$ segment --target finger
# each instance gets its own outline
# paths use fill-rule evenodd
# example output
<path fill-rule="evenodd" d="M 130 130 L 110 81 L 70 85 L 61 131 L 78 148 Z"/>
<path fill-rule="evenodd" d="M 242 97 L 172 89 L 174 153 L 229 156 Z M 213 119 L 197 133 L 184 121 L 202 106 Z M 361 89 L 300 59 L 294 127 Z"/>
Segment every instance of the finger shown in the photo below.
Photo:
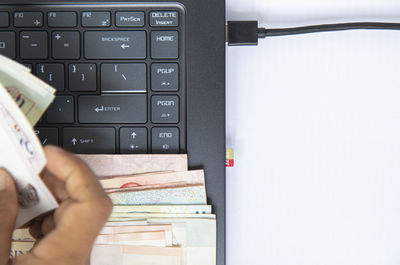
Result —
<path fill-rule="evenodd" d="M 65 183 L 66 191 L 69 198 L 56 210 L 57 220 L 55 229 L 49 233 L 33 251 L 35 255 L 51 261 L 58 260 L 66 260 L 76 264 L 79 262 L 83 263 L 90 251 L 95 239 L 106 221 L 112 209 L 112 204 L 99 183 L 96 176 L 92 172 L 82 161 L 68 153 L 56 147 L 46 147 L 45 151 L 48 161 L 47 168 L 52 175 Z"/>
<path fill-rule="evenodd" d="M 48 169 L 46 168 L 43 175 L 42 179 L 43 181 L 55 197 L 59 203 L 67 199 L 68 198 L 68 194 L 65 186 L 65 182 L 60 180 L 51 173 L 50 173 Z"/>
<path fill-rule="evenodd" d="M 29 228 L 29 232 L 32 237 L 36 239 L 43 237 L 42 231 L 41 226 L 42 228 L 42 221 L 40 221 L 34 220 L 31 224 Z"/>
<path fill-rule="evenodd" d="M 47 170 L 57 178 L 65 183 L 66 190 L 69 196 L 75 200 L 80 201 L 89 201 L 97 197 L 104 197 L 104 191 L 97 178 L 85 163 L 78 158 L 68 153 L 57 147 L 51 146 L 45 147 L 45 152 L 48 159 Z"/>
<path fill-rule="evenodd" d="M 8 263 L 10 252 L 11 243 L 11 239 L 15 224 L 17 213 L 18 206 L 17 205 L 17 195 L 15 185 L 12 178 L 9 173 L 2 169 L 0 169 L 0 265 L 4 265 Z"/>
<path fill-rule="evenodd" d="M 55 229 L 56 226 L 54 220 L 53 215 L 48 215 L 43 221 L 41 225 L 41 230 L 43 235 L 45 236 Z"/>
<path fill-rule="evenodd" d="M 68 215 L 68 209 L 75 204 L 77 203 L 71 199 L 67 199 L 69 200 L 65 200 L 54 213 L 53 219 L 55 224 L 58 224 L 62 219 L 66 212 L 67 212 Z"/>

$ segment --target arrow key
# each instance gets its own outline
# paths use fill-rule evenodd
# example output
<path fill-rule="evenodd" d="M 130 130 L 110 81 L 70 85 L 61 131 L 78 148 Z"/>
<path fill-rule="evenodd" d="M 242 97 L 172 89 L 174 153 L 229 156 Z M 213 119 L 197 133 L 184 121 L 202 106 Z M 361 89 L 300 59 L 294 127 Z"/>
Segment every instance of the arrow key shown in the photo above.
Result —
<path fill-rule="evenodd" d="M 141 154 L 147 153 L 147 129 L 145 128 L 125 127 L 120 129 L 120 153 L 122 154 L 143 153 Z"/>

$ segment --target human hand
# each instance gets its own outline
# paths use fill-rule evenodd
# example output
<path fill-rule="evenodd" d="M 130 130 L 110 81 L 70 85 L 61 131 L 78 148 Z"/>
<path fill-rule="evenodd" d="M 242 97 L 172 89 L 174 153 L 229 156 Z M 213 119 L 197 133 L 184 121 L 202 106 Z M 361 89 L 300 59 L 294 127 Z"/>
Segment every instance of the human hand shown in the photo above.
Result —
<path fill-rule="evenodd" d="M 106 194 L 92 171 L 82 161 L 68 153 L 56 147 L 49 146 L 44 148 L 48 163 L 43 179 L 60 204 L 57 210 L 40 221 L 33 222 L 30 230 L 32 235 L 40 240 L 29 253 L 19 256 L 13 260 L 9 260 L 11 238 L 17 213 L 17 197 L 14 183 L 10 175 L 5 170 L 0 170 L 0 265 L 10 264 L 15 265 L 84 265 L 88 259 L 93 244 L 98 234 L 107 220 L 112 210 L 112 203 Z"/>

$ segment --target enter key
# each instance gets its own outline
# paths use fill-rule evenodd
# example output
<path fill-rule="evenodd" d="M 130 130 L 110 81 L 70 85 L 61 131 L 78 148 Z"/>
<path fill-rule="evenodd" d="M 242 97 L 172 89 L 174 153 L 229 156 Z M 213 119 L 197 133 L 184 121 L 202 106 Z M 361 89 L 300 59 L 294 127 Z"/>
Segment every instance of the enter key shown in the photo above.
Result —
<path fill-rule="evenodd" d="M 82 123 L 146 123 L 147 119 L 146 111 L 147 105 L 147 96 L 143 94 L 137 94 L 133 95 L 112 95 L 80 96 L 78 104 L 79 122 Z"/>

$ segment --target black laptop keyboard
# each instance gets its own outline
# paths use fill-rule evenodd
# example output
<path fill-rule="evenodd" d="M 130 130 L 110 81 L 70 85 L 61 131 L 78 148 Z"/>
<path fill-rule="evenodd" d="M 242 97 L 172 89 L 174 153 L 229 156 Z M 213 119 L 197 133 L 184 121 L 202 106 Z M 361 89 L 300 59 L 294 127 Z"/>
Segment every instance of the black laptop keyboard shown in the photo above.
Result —
<path fill-rule="evenodd" d="M 115 4 L 55 5 L 0 5 L 0 53 L 14 59 L 30 68 L 34 74 L 57 89 L 57 97 L 37 126 L 36 131 L 42 143 L 59 145 L 74 153 L 123 153 L 175 153 L 186 152 L 186 104 L 185 17 L 184 9 L 178 4 Z"/>

